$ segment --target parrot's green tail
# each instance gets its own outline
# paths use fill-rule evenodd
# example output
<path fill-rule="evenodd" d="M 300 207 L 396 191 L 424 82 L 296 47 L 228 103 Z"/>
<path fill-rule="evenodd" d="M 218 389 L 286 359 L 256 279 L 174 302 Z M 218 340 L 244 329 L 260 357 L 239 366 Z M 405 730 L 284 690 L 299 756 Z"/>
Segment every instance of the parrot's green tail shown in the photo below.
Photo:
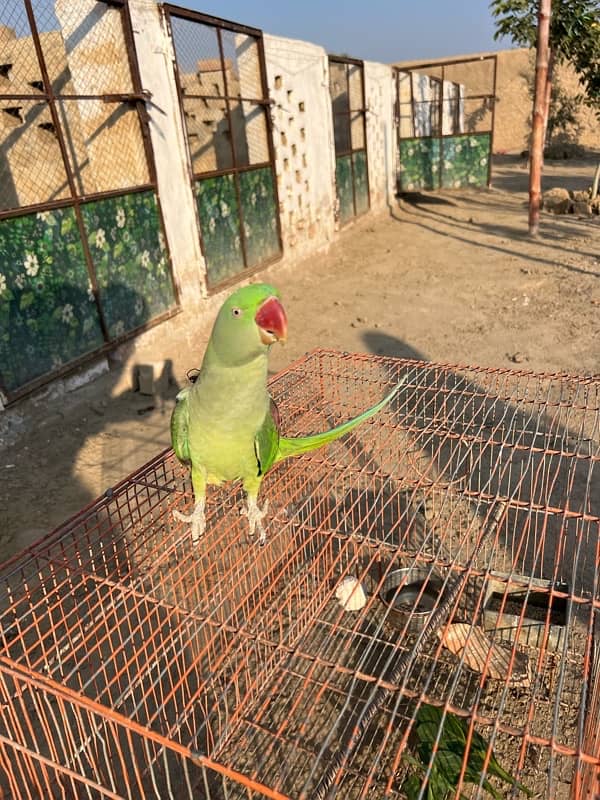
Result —
<path fill-rule="evenodd" d="M 379 402 L 356 417 L 325 432 L 303 437 L 291 438 L 280 437 L 277 454 L 274 461 L 276 463 L 286 458 L 303 454 L 319 448 L 339 438 L 379 412 L 382 408 L 392 400 L 404 382 L 402 380 L 392 391 Z"/>

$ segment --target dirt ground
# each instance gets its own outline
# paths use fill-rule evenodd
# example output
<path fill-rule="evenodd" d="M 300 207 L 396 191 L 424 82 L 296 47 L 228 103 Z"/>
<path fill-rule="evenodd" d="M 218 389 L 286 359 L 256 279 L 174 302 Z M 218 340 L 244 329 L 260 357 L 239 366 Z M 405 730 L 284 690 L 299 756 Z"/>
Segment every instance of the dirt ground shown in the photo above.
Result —
<path fill-rule="evenodd" d="M 366 216 L 344 231 L 329 253 L 295 266 L 272 266 L 259 277 L 280 287 L 289 318 L 289 342 L 285 348 L 274 348 L 270 363 L 274 373 L 315 346 L 455 363 L 598 375 L 600 368 L 600 217 L 587 218 L 543 216 L 540 239 L 527 238 L 527 174 L 524 163 L 516 157 L 496 158 L 493 190 L 419 195 L 394 204 L 390 215 Z M 117 376 L 109 373 L 65 399 L 38 406 L 0 453 L 0 562 L 47 533 L 168 445 L 169 417 L 177 387 L 173 384 L 159 402 L 130 391 L 111 397 Z M 594 163 L 592 159 L 546 163 L 544 185 L 580 189 L 590 186 Z M 188 353 L 174 358 L 175 376 L 181 384 L 186 370 L 197 365 Z"/>

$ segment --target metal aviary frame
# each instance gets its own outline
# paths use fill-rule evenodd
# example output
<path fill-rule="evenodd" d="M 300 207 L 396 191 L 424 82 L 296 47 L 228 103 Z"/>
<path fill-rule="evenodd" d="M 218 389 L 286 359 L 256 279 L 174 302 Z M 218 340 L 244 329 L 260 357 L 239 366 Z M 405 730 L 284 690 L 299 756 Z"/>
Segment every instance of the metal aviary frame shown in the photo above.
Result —
<path fill-rule="evenodd" d="M 207 266 L 207 285 L 211 292 L 236 283 L 244 276 L 251 274 L 280 259 L 283 252 L 272 131 L 262 32 L 258 29 L 165 3 L 162 7 L 172 38 L 175 55 L 174 69 L 189 155 L 190 179 L 196 200 L 201 245 Z"/>
<path fill-rule="evenodd" d="M 337 216 L 342 226 L 370 209 L 369 180 L 366 132 L 366 108 L 364 70 L 364 61 L 344 56 L 329 55 L 330 92 L 332 103 L 336 168 L 336 190 L 338 202 Z"/>
<path fill-rule="evenodd" d="M 22 0 L 0 3 L 2 66 L 0 73 L 0 247 L 5 274 L 0 277 L 6 303 L 0 307 L 2 326 L 13 332 L 31 327 L 27 335 L 32 361 L 40 359 L 39 373 L 29 377 L 22 371 L 7 382 L 3 369 L 11 369 L 5 357 L 0 364 L 0 390 L 10 403 L 56 378 L 64 375 L 178 312 L 178 296 L 166 243 L 147 114 L 135 50 L 132 27 L 126 0 L 99 0 L 92 4 Z M 52 357 L 51 349 L 60 350 L 60 329 L 51 333 L 40 323 L 36 341 L 34 309 L 46 289 L 44 268 L 48 274 L 52 260 L 54 301 L 63 303 L 62 319 L 65 335 L 81 339 L 81 344 Z M 79 309 L 66 288 L 71 269 L 88 283 L 89 307 L 78 320 Z M 160 262 L 157 294 L 151 303 L 135 285 L 154 277 L 159 254 Z M 69 233 L 72 262 L 66 265 L 52 248 Z M 130 285 L 116 286 L 115 270 L 123 266 L 127 257 Z M 122 320 L 113 319 L 119 291 L 123 312 L 130 301 L 132 312 Z M 143 216 L 145 244 L 127 231 L 130 223 L 138 230 Z M 103 59 L 93 65 L 85 58 L 91 42 Z M 87 325 L 97 332 L 85 341 L 81 329 Z M 15 254 L 20 246 L 26 272 Z M 114 231 L 101 221 L 114 218 Z M 50 226 L 59 227 L 52 245 Z M 85 293 L 85 285 L 79 285 L 77 298 Z"/>
<path fill-rule="evenodd" d="M 395 66 L 396 97 L 395 110 L 399 168 L 398 187 L 399 192 L 483 186 L 490 187 L 492 178 L 492 153 L 495 112 L 497 72 L 497 55 L 491 54 L 474 57 Z M 479 71 L 474 69 L 477 64 L 483 65 Z"/>

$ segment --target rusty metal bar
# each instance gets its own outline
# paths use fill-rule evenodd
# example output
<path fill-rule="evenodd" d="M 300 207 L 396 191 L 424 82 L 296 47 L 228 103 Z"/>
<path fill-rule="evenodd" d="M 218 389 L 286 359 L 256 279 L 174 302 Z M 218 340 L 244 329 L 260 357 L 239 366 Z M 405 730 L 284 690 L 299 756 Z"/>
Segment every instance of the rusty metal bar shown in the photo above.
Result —
<path fill-rule="evenodd" d="M 213 27 L 225 29 L 252 37 L 262 37 L 262 32 L 260 29 L 251 27 L 235 22 L 182 7 L 168 3 L 164 3 L 163 7 L 167 13 L 192 21 L 196 21 Z"/>
<path fill-rule="evenodd" d="M 410 62 L 405 66 L 400 66 L 396 65 L 396 68 L 400 70 L 418 70 L 432 68 L 438 68 L 443 64 L 447 66 L 491 60 L 496 57 L 494 55 L 486 55 L 488 56 L 461 57 L 453 59 L 444 59 L 439 61 L 427 62 Z"/>
<path fill-rule="evenodd" d="M 496 102 L 497 80 L 497 56 L 494 56 L 493 65 L 493 86 L 491 98 L 490 98 L 492 106 L 491 111 L 491 126 L 490 143 L 488 159 L 488 188 L 492 188 L 492 167 L 493 145 L 493 141 L 495 129 Z"/>

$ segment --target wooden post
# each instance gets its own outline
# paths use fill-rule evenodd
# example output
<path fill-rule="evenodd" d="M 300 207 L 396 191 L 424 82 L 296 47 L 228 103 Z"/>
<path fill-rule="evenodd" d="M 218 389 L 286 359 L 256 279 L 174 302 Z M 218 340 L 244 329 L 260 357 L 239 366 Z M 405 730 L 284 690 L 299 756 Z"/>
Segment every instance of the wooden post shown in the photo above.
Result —
<path fill-rule="evenodd" d="M 538 28 L 536 62 L 535 92 L 534 96 L 529 185 L 529 234 L 536 237 L 539 232 L 539 220 L 541 200 L 541 178 L 543 154 L 544 116 L 548 71 L 549 41 L 549 33 L 551 9 L 551 0 L 539 0 Z"/>
<path fill-rule="evenodd" d="M 543 151 L 547 145 L 547 133 L 548 123 L 551 101 L 553 79 L 554 65 L 553 50 L 549 49 L 548 60 L 548 67 L 545 92 L 544 106 L 544 119 L 542 153 L 542 160 L 543 158 Z"/>

